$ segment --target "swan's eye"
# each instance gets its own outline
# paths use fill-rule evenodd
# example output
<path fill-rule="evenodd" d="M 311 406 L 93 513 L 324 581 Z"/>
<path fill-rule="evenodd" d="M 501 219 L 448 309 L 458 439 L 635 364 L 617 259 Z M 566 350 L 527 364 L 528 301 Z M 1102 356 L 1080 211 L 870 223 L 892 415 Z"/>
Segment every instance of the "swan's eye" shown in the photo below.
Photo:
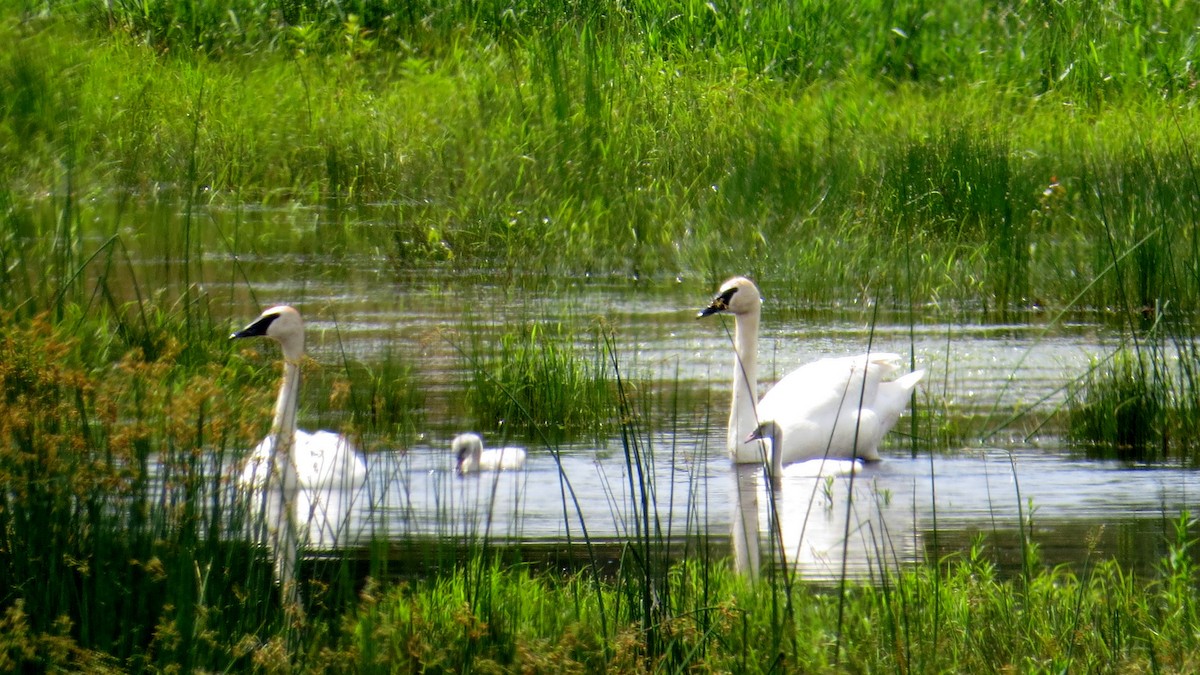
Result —
<path fill-rule="evenodd" d="M 732 298 L 737 291 L 736 287 L 729 289 L 722 293 L 714 300 L 713 304 L 722 310 L 727 310 L 731 304 Z"/>
<path fill-rule="evenodd" d="M 713 299 L 708 307 L 700 311 L 697 316 L 698 318 L 729 310 L 731 299 L 737 288 L 731 288 L 721 293 Z"/>

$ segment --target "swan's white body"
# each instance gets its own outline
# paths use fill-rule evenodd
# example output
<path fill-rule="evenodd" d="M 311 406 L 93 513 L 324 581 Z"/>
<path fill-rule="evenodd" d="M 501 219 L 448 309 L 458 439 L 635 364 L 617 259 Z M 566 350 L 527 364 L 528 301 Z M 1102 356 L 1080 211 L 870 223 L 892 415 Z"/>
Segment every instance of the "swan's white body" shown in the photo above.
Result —
<path fill-rule="evenodd" d="M 515 470 L 523 468 L 526 458 L 526 452 L 523 448 L 507 447 L 485 450 L 480 436 L 473 433 L 463 433 L 455 437 L 452 442 L 452 451 L 456 457 L 456 471 L 461 475 L 478 472 L 492 471 Z"/>
<path fill-rule="evenodd" d="M 347 527 L 348 505 L 360 492 L 366 480 L 366 464 L 346 439 L 330 432 L 307 433 L 296 429 L 296 415 L 300 373 L 299 365 L 304 352 L 304 327 L 299 312 L 288 306 L 278 306 L 265 310 L 259 318 L 230 338 L 268 337 L 280 343 L 284 358 L 283 375 L 269 434 L 251 453 L 238 480 L 239 487 L 249 492 L 252 521 L 274 557 L 276 575 L 289 608 L 302 613 L 297 580 L 297 556 L 301 539 L 317 542 L 326 545 L 334 544 Z M 300 535 L 302 524 L 305 536 Z"/>
<path fill-rule="evenodd" d="M 315 548 L 333 547 L 344 541 L 349 527 L 348 516 L 355 501 L 361 497 L 367 476 L 366 464 L 350 440 L 341 435 L 327 431 L 309 432 L 297 429 L 294 433 L 290 456 L 297 476 L 294 506 L 299 543 Z M 238 484 L 261 498 L 268 483 L 270 460 L 274 447 L 275 435 L 268 435 L 251 452 L 246 459 Z"/>
<path fill-rule="evenodd" d="M 815 458 L 855 458 L 879 460 L 878 447 L 884 435 L 892 428 L 907 405 L 913 390 L 926 371 L 917 370 L 890 381 L 883 380 L 902 368 L 900 355 L 889 353 L 870 353 L 857 356 L 823 359 L 804 365 L 785 376 L 757 402 L 757 360 L 761 299 L 757 287 L 748 279 L 738 276 L 726 282 L 702 316 L 728 311 L 735 316 L 735 351 L 732 399 L 726 447 L 735 463 L 761 463 L 767 458 L 766 451 L 786 465 Z M 747 440 L 763 421 L 777 422 L 782 433 L 781 453 L 768 448 L 769 439 Z"/>
<path fill-rule="evenodd" d="M 891 353 L 873 353 L 860 356 L 824 359 L 801 366 L 781 379 L 758 404 L 757 419 L 776 421 L 780 424 L 782 443 L 781 461 L 785 465 L 816 458 L 859 458 L 870 461 L 880 460 L 878 447 L 884 435 L 893 427 L 910 400 L 912 390 L 925 374 L 923 370 L 913 372 L 891 381 L 881 381 L 901 368 L 900 355 Z"/>

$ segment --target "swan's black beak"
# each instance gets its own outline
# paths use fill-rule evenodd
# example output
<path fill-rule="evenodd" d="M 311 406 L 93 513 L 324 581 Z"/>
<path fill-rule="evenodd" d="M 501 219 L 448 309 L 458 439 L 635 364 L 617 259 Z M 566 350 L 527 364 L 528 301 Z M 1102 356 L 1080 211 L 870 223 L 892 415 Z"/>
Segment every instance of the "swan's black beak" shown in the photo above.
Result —
<path fill-rule="evenodd" d="M 728 310 L 730 302 L 737 287 L 729 289 L 715 297 L 712 301 L 709 306 L 703 309 L 697 314 L 697 318 L 700 318 Z"/>
<path fill-rule="evenodd" d="M 279 314 L 267 314 L 260 317 L 240 331 L 235 332 L 230 335 L 230 339 L 233 339 L 266 336 L 268 328 L 275 319 L 278 318 Z"/>

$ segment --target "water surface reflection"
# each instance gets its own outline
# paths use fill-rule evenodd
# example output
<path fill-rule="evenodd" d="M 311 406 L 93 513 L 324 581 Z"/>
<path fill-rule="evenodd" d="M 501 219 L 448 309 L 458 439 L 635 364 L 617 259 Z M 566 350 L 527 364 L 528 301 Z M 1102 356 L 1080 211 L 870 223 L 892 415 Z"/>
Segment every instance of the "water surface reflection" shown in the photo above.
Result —
<path fill-rule="evenodd" d="M 467 276 L 445 269 L 400 270 L 371 256 L 261 255 L 239 259 L 233 274 L 228 257 L 208 256 L 201 264 L 214 311 L 241 319 L 280 301 L 301 307 L 309 326 L 309 354 L 321 364 L 376 363 L 384 356 L 412 366 L 426 398 L 428 427 L 417 431 L 418 442 L 404 449 L 371 438 L 371 506 L 353 513 L 359 543 L 371 537 L 559 545 L 567 540 L 620 541 L 642 533 L 673 540 L 699 536 L 727 542 L 736 504 L 755 502 L 760 542 L 766 551 L 769 496 L 759 475 L 748 480 L 752 495 L 738 493 L 722 449 L 728 402 L 731 326 L 693 319 L 720 280 L 523 279 L 480 273 Z M 1049 325 L 1035 315 L 1028 324 L 987 324 L 927 308 L 915 321 L 864 307 L 801 309 L 774 300 L 767 285 L 759 366 L 764 382 L 813 359 L 859 353 L 867 347 L 900 353 L 928 371 L 916 407 L 948 418 L 968 445 L 984 437 L 987 448 L 912 459 L 895 431 L 884 460 L 850 479 L 786 479 L 777 497 L 784 550 L 803 575 L 818 578 L 858 575 L 964 549 L 976 535 L 986 535 L 1002 558 L 1013 555 L 1023 519 L 1049 562 L 1113 555 L 1125 561 L 1151 560 L 1147 552 L 1161 551 L 1167 523 L 1183 510 L 1195 511 L 1200 482 L 1193 471 L 1177 468 L 1141 468 L 1075 459 L 1062 445 L 1053 422 L 1072 383 L 1119 339 L 1100 326 L 1081 323 Z M 533 445 L 525 472 L 458 478 L 452 470 L 448 438 L 476 426 L 466 413 L 449 405 L 446 393 L 465 386 L 463 349 L 471 338 L 486 341 L 529 322 L 560 322 L 572 328 L 582 351 L 594 346 L 596 324 L 607 327 L 624 374 L 661 392 L 694 391 L 686 406 L 651 412 L 642 422 L 644 463 L 627 461 L 623 439 L 563 445 L 557 452 Z M 302 420 L 302 426 L 336 426 L 337 419 Z M 132 266 L 162 264 L 157 259 L 134 260 Z M 917 439 L 918 451 L 928 451 L 929 439 Z"/>
<path fill-rule="evenodd" d="M 1022 523 L 1049 563 L 1082 561 L 1085 556 L 1131 558 L 1137 564 L 1153 564 L 1164 549 L 1171 522 L 1184 510 L 1195 512 L 1200 505 L 1200 487 L 1193 471 L 1174 468 L 1132 468 L 1113 462 L 1083 461 L 1028 451 L 979 450 L 950 457 L 892 458 L 864 467 L 858 474 L 833 477 L 785 476 L 775 496 L 786 559 L 803 577 L 818 580 L 868 576 L 964 548 L 978 535 L 1004 560 L 1016 560 Z M 463 543 L 486 538 L 497 544 L 545 544 L 587 538 L 597 543 L 634 540 L 648 521 L 653 539 L 676 541 L 692 536 L 727 537 L 733 522 L 734 491 L 730 463 L 716 448 L 699 445 L 693 450 L 657 453 L 642 467 L 650 488 L 645 495 L 622 455 L 600 455 L 587 448 L 566 448 L 558 453 L 532 451 L 524 471 L 457 477 L 447 450 L 422 446 L 405 453 L 383 453 L 370 458 L 372 505 L 354 517 L 359 544 L 372 537 L 429 539 Z M 771 559 L 767 488 L 761 476 L 752 482 L 759 506 L 758 531 L 765 561 Z"/>

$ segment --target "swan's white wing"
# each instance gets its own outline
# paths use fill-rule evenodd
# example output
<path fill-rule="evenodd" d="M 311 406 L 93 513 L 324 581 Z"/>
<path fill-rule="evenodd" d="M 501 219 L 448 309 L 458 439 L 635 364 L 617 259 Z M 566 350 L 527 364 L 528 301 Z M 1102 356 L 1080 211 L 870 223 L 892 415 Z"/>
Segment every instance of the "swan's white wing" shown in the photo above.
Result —
<path fill-rule="evenodd" d="M 296 516 L 302 533 L 307 531 L 308 537 L 306 543 L 309 547 L 325 548 L 344 543 L 348 532 L 350 515 L 354 506 L 365 499 L 364 490 L 367 474 L 366 461 L 347 437 L 327 431 L 308 432 L 297 430 L 293 453 L 301 489 L 296 502 Z"/>
<path fill-rule="evenodd" d="M 810 411 L 835 410 L 842 408 L 858 409 L 860 400 L 870 406 L 876 397 L 881 379 L 899 369 L 899 355 L 887 353 L 823 359 L 806 364 L 790 372 L 765 394 L 758 406 L 759 419 L 780 421 L 790 416 L 806 414 Z"/>
<path fill-rule="evenodd" d="M 292 462 L 296 468 L 298 487 L 306 488 L 335 486 L 346 489 L 361 485 L 366 479 L 366 464 L 362 456 L 347 438 L 329 431 L 308 432 L 297 429 L 291 450 Z M 268 434 L 247 456 L 238 481 L 242 487 L 262 487 L 266 484 L 274 443 L 274 436 Z"/>
<path fill-rule="evenodd" d="M 868 355 L 825 359 L 806 364 L 785 376 L 764 397 L 758 407 L 758 420 L 773 420 L 779 423 L 783 436 L 782 463 L 788 464 L 818 457 L 863 457 L 877 460 L 877 445 L 904 408 L 895 404 L 897 388 L 886 388 L 888 405 L 886 411 L 877 410 L 882 379 L 900 368 L 900 355 L 889 353 L 872 353 Z"/>
<path fill-rule="evenodd" d="M 362 484 L 366 478 L 366 467 L 364 459 L 349 439 L 341 435 L 327 431 L 308 432 L 297 429 L 292 453 L 301 487 L 312 488 L 333 486 L 342 489 L 348 489 Z"/>

